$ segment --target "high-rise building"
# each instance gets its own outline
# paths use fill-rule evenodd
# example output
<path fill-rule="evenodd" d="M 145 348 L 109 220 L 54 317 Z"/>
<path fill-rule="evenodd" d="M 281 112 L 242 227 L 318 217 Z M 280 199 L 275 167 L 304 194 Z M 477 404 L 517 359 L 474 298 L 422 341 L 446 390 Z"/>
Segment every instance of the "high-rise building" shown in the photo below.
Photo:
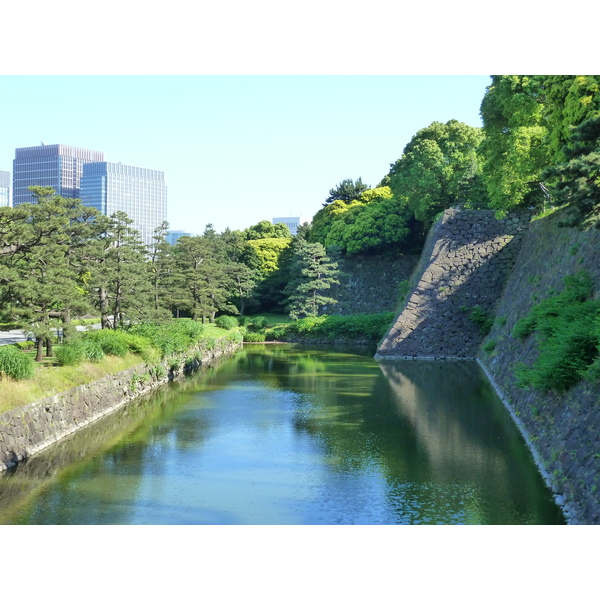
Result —
<path fill-rule="evenodd" d="M 309 219 L 302 217 L 283 217 L 279 218 L 272 218 L 272 224 L 283 223 L 289 228 L 291 235 L 296 236 L 299 226 L 308 223 Z"/>
<path fill-rule="evenodd" d="M 10 206 L 10 172 L 4 171 L 0 171 L 0 207 L 6 207 Z"/>
<path fill-rule="evenodd" d="M 170 245 L 174 245 L 179 238 L 186 236 L 191 236 L 191 234 L 182 230 L 169 230 L 166 236 L 166 240 Z"/>
<path fill-rule="evenodd" d="M 58 195 L 69 198 L 78 198 L 80 194 L 80 181 L 84 164 L 104 161 L 104 153 L 92 150 L 77 148 L 60 144 L 48 145 L 42 144 L 41 146 L 16 149 L 13 164 L 13 206 L 17 206 L 23 203 L 34 202 L 29 186 L 36 185 L 53 188 Z"/>
<path fill-rule="evenodd" d="M 119 211 L 125 212 L 133 221 L 132 227 L 140 232 L 143 242 L 149 246 L 153 241 L 154 230 L 167 219 L 167 190 L 162 171 L 153 170 L 109 162 L 93 162 L 83 165 L 80 196 L 85 206 L 90 206 L 109 216 Z"/>

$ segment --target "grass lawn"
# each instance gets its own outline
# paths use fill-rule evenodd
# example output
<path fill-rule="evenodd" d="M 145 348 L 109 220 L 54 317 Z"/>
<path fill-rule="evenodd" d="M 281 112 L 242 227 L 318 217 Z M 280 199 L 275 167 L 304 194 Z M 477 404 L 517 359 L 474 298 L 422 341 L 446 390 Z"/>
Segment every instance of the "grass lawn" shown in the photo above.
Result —
<path fill-rule="evenodd" d="M 77 366 L 52 367 L 54 359 L 45 359 L 45 362 L 36 364 L 36 370 L 33 379 L 17 381 L 4 377 L 0 380 L 0 413 L 13 409 L 95 380 L 107 375 L 120 372 L 144 361 L 141 357 L 129 352 L 125 357 L 106 356 L 103 360 L 97 363 L 84 362 Z"/>

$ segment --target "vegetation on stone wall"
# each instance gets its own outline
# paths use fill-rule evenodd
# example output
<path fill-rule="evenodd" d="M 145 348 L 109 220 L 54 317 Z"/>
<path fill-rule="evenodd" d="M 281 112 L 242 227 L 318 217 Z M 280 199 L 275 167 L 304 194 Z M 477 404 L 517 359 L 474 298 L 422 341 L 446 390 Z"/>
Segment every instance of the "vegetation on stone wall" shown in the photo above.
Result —
<path fill-rule="evenodd" d="M 565 290 L 543 300 L 532 307 L 528 314 L 517 322 L 511 335 L 522 340 L 535 333 L 537 334 L 539 356 L 532 366 L 520 365 L 516 371 L 517 378 L 521 386 L 530 386 L 545 391 L 554 390 L 558 392 L 564 392 L 577 383 L 584 377 L 600 382 L 600 299 L 593 299 L 591 279 L 587 271 L 582 271 L 575 275 L 564 277 Z"/>

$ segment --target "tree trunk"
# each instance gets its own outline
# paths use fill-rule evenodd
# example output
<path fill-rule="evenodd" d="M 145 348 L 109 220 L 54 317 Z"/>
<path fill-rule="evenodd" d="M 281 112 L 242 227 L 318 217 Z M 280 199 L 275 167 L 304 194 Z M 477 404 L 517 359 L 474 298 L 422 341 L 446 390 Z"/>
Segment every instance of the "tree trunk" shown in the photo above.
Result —
<path fill-rule="evenodd" d="M 67 309 L 63 312 L 62 321 L 63 319 L 63 324 L 62 333 L 63 339 L 67 339 L 69 334 L 68 335 L 68 330 L 71 323 L 71 314 L 69 309 Z M 58 329 L 57 331 L 57 337 L 58 335 Z"/>
<path fill-rule="evenodd" d="M 51 337 L 47 337 L 45 338 L 46 348 L 46 357 L 52 357 L 53 355 L 53 344 L 52 339 Z"/>
<path fill-rule="evenodd" d="M 43 356 L 43 352 L 44 338 L 42 337 L 36 337 L 36 348 L 37 350 L 35 362 L 42 362 Z"/>
<path fill-rule="evenodd" d="M 101 329 L 107 329 L 111 328 L 110 321 L 108 317 L 109 308 L 108 303 L 108 294 L 106 288 L 100 287 L 98 292 L 99 294 L 99 298 L 101 318 Z"/>

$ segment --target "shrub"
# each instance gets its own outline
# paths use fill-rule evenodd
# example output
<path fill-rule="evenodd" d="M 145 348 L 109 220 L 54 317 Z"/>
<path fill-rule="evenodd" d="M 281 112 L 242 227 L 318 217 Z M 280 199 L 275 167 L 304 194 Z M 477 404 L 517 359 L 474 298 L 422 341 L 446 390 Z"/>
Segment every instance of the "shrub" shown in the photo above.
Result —
<path fill-rule="evenodd" d="M 25 341 L 21 342 L 17 342 L 13 345 L 15 346 L 21 350 L 25 351 L 30 350 L 35 347 L 35 342 L 31 341 Z"/>
<path fill-rule="evenodd" d="M 186 336 L 191 342 L 198 341 L 202 336 L 204 332 L 204 328 L 202 324 L 191 319 L 186 319 L 182 318 L 180 319 L 176 319 L 162 326 L 169 329 L 169 330 L 176 331 Z"/>
<path fill-rule="evenodd" d="M 161 325 L 149 323 L 139 324 L 130 328 L 128 333 L 146 338 L 160 351 L 162 358 L 170 355 L 183 352 L 188 349 L 202 337 L 204 330 L 202 325 L 190 319 L 176 319 Z"/>
<path fill-rule="evenodd" d="M 125 356 L 129 349 L 126 339 L 126 334 L 122 331 L 105 329 L 103 330 L 96 330 L 86 333 L 86 339 L 90 340 L 101 348 L 105 354 L 121 357 Z"/>
<path fill-rule="evenodd" d="M 471 311 L 469 318 L 476 326 L 482 335 L 487 335 L 490 331 L 493 325 L 493 318 L 488 315 L 486 311 L 479 306 L 475 306 Z"/>
<path fill-rule="evenodd" d="M 95 342 L 91 340 L 84 340 L 84 358 L 92 362 L 99 362 L 106 356 L 101 346 Z"/>
<path fill-rule="evenodd" d="M 64 344 L 56 348 L 56 355 L 59 365 L 64 366 L 74 366 L 80 364 L 84 359 L 84 344 L 79 341 Z"/>
<path fill-rule="evenodd" d="M 518 382 L 523 386 L 531 386 L 545 391 L 552 390 L 564 392 L 584 377 L 594 381 L 600 381 L 599 349 L 600 345 L 600 301 L 590 298 L 592 288 L 588 273 L 582 272 L 574 276 L 564 277 L 565 291 L 544 300 L 532 308 L 527 315 L 518 321 L 513 330 L 513 336 L 523 339 L 534 332 L 538 333 L 539 356 L 531 367 L 521 365 L 516 372 Z"/>
<path fill-rule="evenodd" d="M 246 331 L 243 337 L 243 341 L 248 342 L 263 342 L 267 339 L 265 333 L 253 331 Z"/>
<path fill-rule="evenodd" d="M 0 373 L 17 380 L 28 379 L 32 378 L 35 371 L 35 366 L 32 358 L 20 351 L 13 345 L 0 346 Z"/>
<path fill-rule="evenodd" d="M 226 330 L 230 330 L 235 328 L 239 326 L 239 323 L 237 318 L 233 316 L 225 315 L 221 315 L 215 319 L 215 325 L 221 328 Z"/>
<path fill-rule="evenodd" d="M 493 340 L 488 340 L 484 346 L 483 345 L 483 349 L 486 353 L 490 354 L 495 350 L 497 343 L 497 341 L 492 339 Z"/>
<path fill-rule="evenodd" d="M 267 339 L 279 339 L 289 334 L 299 334 L 303 336 L 313 336 L 324 337 L 333 340 L 339 337 L 362 340 L 367 339 L 377 343 L 387 331 L 394 317 L 393 311 L 370 315 L 357 315 L 341 316 L 335 315 L 316 317 L 307 317 L 279 327 L 267 333 Z"/>
<path fill-rule="evenodd" d="M 262 316 L 258 316 L 251 319 L 251 323 L 255 330 L 262 330 L 266 328 L 268 324 L 268 320 L 266 317 Z"/>

